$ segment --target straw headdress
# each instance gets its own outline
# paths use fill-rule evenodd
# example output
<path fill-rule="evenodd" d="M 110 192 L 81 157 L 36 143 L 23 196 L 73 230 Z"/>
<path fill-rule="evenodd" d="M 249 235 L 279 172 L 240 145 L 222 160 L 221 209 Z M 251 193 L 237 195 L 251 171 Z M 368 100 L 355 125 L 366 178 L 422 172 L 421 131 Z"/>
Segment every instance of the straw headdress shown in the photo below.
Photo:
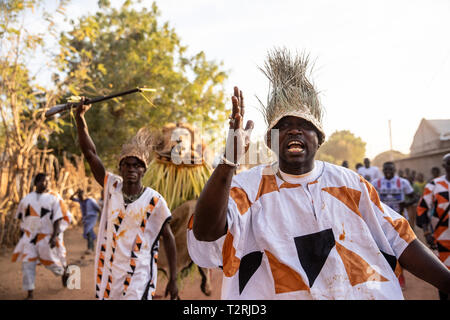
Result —
<path fill-rule="evenodd" d="M 150 130 L 146 128 L 141 128 L 136 134 L 135 136 L 122 146 L 121 152 L 119 156 L 119 164 L 124 158 L 129 157 L 135 157 L 142 161 L 145 165 L 145 168 L 147 168 L 152 156 L 153 148 L 155 140 L 154 134 Z"/>
<path fill-rule="evenodd" d="M 307 77 L 307 73 L 310 73 L 309 56 L 304 54 L 293 57 L 287 49 L 276 49 L 269 51 L 264 67 L 259 69 L 267 76 L 270 82 L 269 92 L 266 106 L 261 101 L 262 111 L 268 126 L 267 133 L 275 126 L 280 119 L 286 116 L 293 116 L 302 118 L 312 123 L 319 133 L 319 146 L 325 141 L 325 135 L 322 126 L 323 109 L 318 97 L 318 93 L 313 85 Z"/>

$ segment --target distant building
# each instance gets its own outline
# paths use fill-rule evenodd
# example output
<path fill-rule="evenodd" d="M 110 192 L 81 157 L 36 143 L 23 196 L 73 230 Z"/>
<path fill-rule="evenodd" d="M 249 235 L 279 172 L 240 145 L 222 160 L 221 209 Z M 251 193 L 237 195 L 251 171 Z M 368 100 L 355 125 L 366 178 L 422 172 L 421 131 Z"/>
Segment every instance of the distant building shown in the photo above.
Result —
<path fill-rule="evenodd" d="M 423 173 L 426 180 L 430 179 L 431 175 L 430 171 L 432 167 L 437 166 L 443 173 L 442 162 L 442 157 L 446 154 L 450 152 L 450 119 L 432 120 L 422 119 L 416 132 L 410 149 L 410 153 L 408 157 L 394 161 L 396 164 L 397 170 L 408 168 L 417 172 Z"/>

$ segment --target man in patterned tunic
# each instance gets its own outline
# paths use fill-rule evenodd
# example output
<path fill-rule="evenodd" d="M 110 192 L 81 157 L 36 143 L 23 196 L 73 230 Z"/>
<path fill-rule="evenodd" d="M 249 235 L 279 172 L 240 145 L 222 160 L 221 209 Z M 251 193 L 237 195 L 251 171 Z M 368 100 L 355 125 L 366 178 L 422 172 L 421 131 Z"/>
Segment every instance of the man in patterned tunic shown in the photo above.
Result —
<path fill-rule="evenodd" d="M 71 215 L 66 206 L 62 198 L 56 193 L 48 190 L 48 176 L 44 173 L 38 173 L 34 180 L 35 190 L 21 200 L 16 212 L 16 218 L 20 220 L 21 237 L 14 250 L 12 260 L 14 262 L 18 260 L 22 261 L 23 290 L 28 292 L 27 299 L 33 299 L 33 295 L 35 286 L 36 265 L 42 264 L 56 275 L 61 276 L 63 284 L 65 287 L 68 276 L 67 272 L 66 251 L 63 241 L 63 233 L 71 223 Z"/>
<path fill-rule="evenodd" d="M 416 200 L 413 188 L 408 180 L 395 175 L 396 171 L 395 164 L 390 161 L 383 163 L 383 171 L 384 177 L 380 178 L 374 178 L 371 182 L 377 191 L 381 201 L 384 204 L 388 206 L 396 212 L 403 216 L 406 208 L 413 204 Z M 402 271 L 399 276 L 399 281 L 402 289 L 406 289 L 406 280 Z"/>
<path fill-rule="evenodd" d="M 417 208 L 417 225 L 424 230 L 424 234 L 429 244 L 437 247 L 440 259 L 450 270 L 450 240 L 449 217 L 450 203 L 449 199 L 450 189 L 450 153 L 443 156 L 443 165 L 446 174 L 436 178 L 426 185 L 421 199 Z M 441 300 L 449 300 L 448 291 L 447 293 L 440 290 L 439 295 Z"/>
<path fill-rule="evenodd" d="M 244 157 L 253 123 L 249 121 L 243 130 L 244 102 L 242 93 L 236 86 L 232 100 L 233 109 L 224 157 L 205 186 L 198 201 L 194 215 L 188 226 L 188 250 L 194 262 L 205 268 L 221 267 L 223 272 L 222 299 L 404 299 L 396 276 L 400 265 L 414 274 L 446 292 L 450 291 L 450 273 L 431 251 L 418 241 L 407 220 L 381 202 L 374 187 L 361 176 L 345 168 L 313 159 L 325 136 L 321 122 L 322 111 L 315 89 L 306 77 L 307 57 L 299 56 L 292 58 L 287 50 L 275 50 L 269 54 L 264 71 L 271 81 L 271 93 L 264 111 L 268 125 L 267 138 L 269 145 L 279 159 L 275 164 L 258 166 L 234 176 L 236 168 Z"/>
<path fill-rule="evenodd" d="M 133 299 L 151 300 L 155 292 L 157 277 L 157 258 L 160 235 L 163 240 L 169 262 L 170 273 L 165 295 L 170 294 L 170 299 L 176 299 L 178 295 L 176 267 L 176 250 L 174 237 L 170 228 L 169 222 L 171 214 L 163 197 L 156 191 L 142 185 L 142 178 L 146 170 L 150 156 L 150 144 L 151 136 L 147 130 L 141 129 L 131 141 L 123 146 L 119 159 L 119 166 L 120 176 L 106 171 L 96 151 L 95 145 L 89 135 L 84 115 L 91 105 L 79 105 L 76 112 L 76 120 L 79 140 L 82 152 L 88 162 L 96 180 L 104 189 L 103 199 L 104 199 L 97 240 L 95 266 L 95 291 L 97 299 Z"/>

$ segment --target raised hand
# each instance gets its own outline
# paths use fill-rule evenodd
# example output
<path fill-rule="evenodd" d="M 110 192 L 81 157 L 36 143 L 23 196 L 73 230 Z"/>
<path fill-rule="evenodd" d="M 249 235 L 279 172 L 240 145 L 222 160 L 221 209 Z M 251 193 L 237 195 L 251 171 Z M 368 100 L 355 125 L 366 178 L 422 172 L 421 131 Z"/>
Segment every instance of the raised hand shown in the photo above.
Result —
<path fill-rule="evenodd" d="M 242 92 L 238 87 L 234 87 L 234 94 L 232 97 L 232 113 L 230 117 L 230 128 L 227 139 L 225 156 L 223 160 L 228 165 L 239 164 L 243 156 L 248 149 L 250 140 L 250 135 L 254 125 L 253 121 L 249 120 L 246 124 L 245 129 L 243 129 L 243 122 L 245 111 L 244 98 Z"/>
<path fill-rule="evenodd" d="M 91 108 L 91 104 L 85 104 L 85 101 L 88 99 L 85 97 L 81 97 L 81 100 L 79 105 L 77 106 L 76 111 L 77 115 L 83 115 Z"/>

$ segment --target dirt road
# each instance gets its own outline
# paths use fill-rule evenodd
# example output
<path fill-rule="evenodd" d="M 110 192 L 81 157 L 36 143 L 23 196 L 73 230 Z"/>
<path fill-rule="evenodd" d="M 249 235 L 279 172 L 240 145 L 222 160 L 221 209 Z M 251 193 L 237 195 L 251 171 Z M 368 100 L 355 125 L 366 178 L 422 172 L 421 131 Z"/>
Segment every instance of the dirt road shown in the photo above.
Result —
<path fill-rule="evenodd" d="M 76 283 L 71 283 L 72 289 L 62 287 L 61 279 L 55 276 L 48 270 L 41 266 L 37 266 L 36 281 L 35 298 L 45 300 L 94 300 L 94 258 L 93 254 L 85 255 L 86 243 L 82 236 L 82 230 L 79 226 L 66 231 L 64 240 L 68 253 L 67 257 L 69 265 L 78 265 L 81 276 L 81 280 L 79 284 L 79 290 Z M 22 282 L 21 263 L 11 263 L 12 248 L 0 253 L 0 300 L 21 300 L 27 295 L 22 289 Z M 200 289 L 200 277 L 197 271 L 194 272 L 180 284 L 180 298 L 184 300 L 195 300 L 220 299 L 220 293 L 222 274 L 221 270 L 217 269 L 212 271 L 212 294 L 208 297 L 203 294 Z M 404 292 L 405 299 L 410 300 L 438 300 L 438 295 L 437 290 L 429 284 L 418 279 L 409 273 L 405 271 L 406 283 L 406 289 Z M 159 275 L 156 295 L 156 298 L 166 299 L 163 297 L 166 281 L 163 275 Z M 419 239 L 422 238 L 421 231 L 416 229 Z"/>

